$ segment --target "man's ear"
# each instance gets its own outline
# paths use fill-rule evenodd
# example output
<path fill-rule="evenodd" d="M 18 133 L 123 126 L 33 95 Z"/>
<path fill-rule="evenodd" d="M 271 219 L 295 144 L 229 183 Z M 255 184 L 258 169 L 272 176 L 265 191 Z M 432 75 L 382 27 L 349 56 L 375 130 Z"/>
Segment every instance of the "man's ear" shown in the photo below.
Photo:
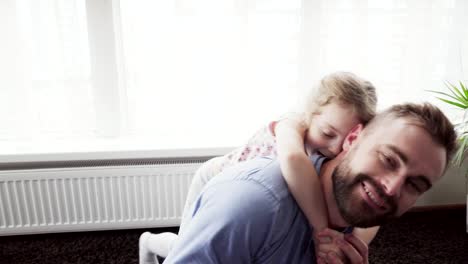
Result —
<path fill-rule="evenodd" d="M 362 123 L 358 124 L 354 127 L 351 130 L 348 134 L 343 142 L 343 146 L 342 146 L 344 151 L 348 151 L 353 144 L 354 143 L 355 143 L 362 131 L 364 127 Z"/>

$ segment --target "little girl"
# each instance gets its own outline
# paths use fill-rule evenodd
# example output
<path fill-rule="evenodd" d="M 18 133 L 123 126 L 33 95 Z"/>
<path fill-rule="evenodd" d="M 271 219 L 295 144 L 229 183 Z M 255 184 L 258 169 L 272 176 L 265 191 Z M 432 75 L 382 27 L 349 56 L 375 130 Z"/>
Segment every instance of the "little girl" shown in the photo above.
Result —
<path fill-rule="evenodd" d="M 370 82 L 366 81 L 351 73 L 343 72 L 337 72 L 324 77 L 307 102 L 304 113 L 300 114 L 292 114 L 278 121 L 272 122 L 260 130 L 243 146 L 222 157 L 214 158 L 206 162 L 197 170 L 190 187 L 185 206 L 179 233 L 180 236 L 191 220 L 190 209 L 203 188 L 210 179 L 230 166 L 261 156 L 277 156 L 284 177 L 290 191 L 308 220 L 315 234 L 328 227 L 328 214 L 325 204 L 318 175 L 308 157 L 315 152 L 331 158 L 341 152 L 343 142 L 348 133 L 357 125 L 367 123 L 375 114 L 377 100 L 375 88 Z M 171 233 L 154 234 L 146 232 L 141 235 L 139 243 L 140 251 L 140 263 L 157 263 L 157 256 L 166 257 L 179 235 Z M 374 236 L 377 229 L 356 229 L 352 232 L 368 243 Z M 320 241 L 316 239 L 315 243 L 317 252 Z"/>

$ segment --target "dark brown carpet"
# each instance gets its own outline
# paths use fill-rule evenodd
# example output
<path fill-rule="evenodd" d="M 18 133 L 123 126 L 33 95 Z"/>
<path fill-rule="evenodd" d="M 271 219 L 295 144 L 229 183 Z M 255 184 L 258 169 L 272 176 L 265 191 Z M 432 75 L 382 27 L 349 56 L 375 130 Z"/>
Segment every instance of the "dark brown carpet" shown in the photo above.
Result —
<path fill-rule="evenodd" d="M 398 220 L 383 227 L 370 246 L 370 263 L 453 263 L 468 264 L 468 235 L 466 231 L 466 215 L 465 208 L 460 209 L 440 210 L 428 212 L 408 213 Z M 0 237 L 0 263 L 16 263 L 20 264 L 27 263 L 58 263 L 62 264 L 71 263 L 138 263 L 138 237 L 144 230 L 117 230 L 113 231 L 87 232 L 37 235 Z M 152 229 L 153 232 L 177 231 L 177 227 L 166 229 Z"/>

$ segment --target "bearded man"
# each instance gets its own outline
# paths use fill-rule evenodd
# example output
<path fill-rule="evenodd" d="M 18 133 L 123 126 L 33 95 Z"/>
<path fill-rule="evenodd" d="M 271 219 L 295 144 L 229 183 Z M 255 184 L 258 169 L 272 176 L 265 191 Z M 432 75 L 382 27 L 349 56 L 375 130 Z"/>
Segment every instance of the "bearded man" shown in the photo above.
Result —
<path fill-rule="evenodd" d="M 451 123 L 437 107 L 426 103 L 396 105 L 377 115 L 365 128 L 359 124 L 348 135 L 343 144 L 343 151 L 334 159 L 326 161 L 324 157 L 310 156 L 319 175 L 329 215 L 329 226 L 336 230 L 347 230 L 351 227 L 367 228 L 381 225 L 390 220 L 400 216 L 414 205 L 418 197 L 431 188 L 443 175 L 456 145 L 456 134 Z M 281 173 L 280 166 L 276 160 L 266 157 L 247 162 L 227 170 L 210 181 L 199 197 L 193 209 L 191 221 L 164 263 L 314 263 L 316 259 L 311 230 L 305 217 L 289 191 Z M 344 235 L 330 230 L 320 235 L 319 239 L 327 237 L 336 248 L 322 260 L 332 263 L 368 263 L 368 248 L 366 243 L 351 234 Z"/>

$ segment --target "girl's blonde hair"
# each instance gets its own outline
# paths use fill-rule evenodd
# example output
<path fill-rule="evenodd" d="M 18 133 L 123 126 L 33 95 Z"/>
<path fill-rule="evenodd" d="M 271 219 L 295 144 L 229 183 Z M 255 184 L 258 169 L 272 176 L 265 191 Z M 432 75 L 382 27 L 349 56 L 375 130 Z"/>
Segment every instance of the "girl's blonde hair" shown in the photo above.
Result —
<path fill-rule="evenodd" d="M 350 72 L 336 72 L 323 77 L 318 85 L 311 93 L 307 99 L 305 107 L 305 120 L 307 125 L 310 125 L 312 117 L 320 112 L 320 108 L 332 102 L 337 103 L 345 107 L 350 107 L 353 112 L 357 114 L 361 122 L 365 124 L 371 120 L 375 116 L 376 112 L 377 99 L 375 87 L 369 81 L 365 80 Z"/>

